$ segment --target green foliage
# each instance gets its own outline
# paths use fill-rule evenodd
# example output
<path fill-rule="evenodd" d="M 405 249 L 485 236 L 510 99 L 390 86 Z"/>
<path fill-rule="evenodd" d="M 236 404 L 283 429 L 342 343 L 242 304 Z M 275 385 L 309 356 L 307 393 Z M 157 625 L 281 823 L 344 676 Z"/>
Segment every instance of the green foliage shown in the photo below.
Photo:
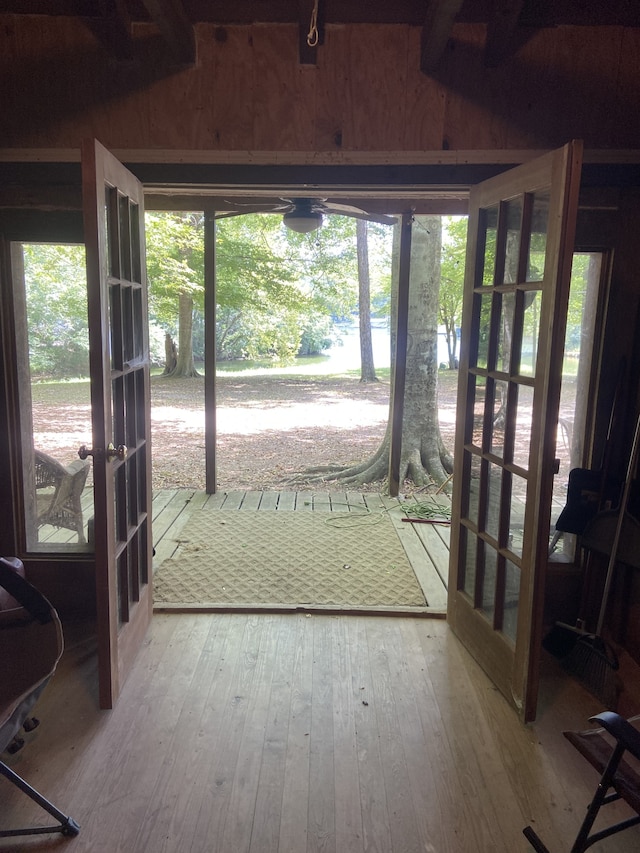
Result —
<path fill-rule="evenodd" d="M 355 229 L 355 221 L 350 217 L 326 216 L 321 230 L 307 234 L 298 234 L 285 228 L 280 216 L 251 214 L 220 219 L 216 224 L 217 355 L 221 359 L 270 357 L 284 362 L 299 352 L 311 352 L 323 348 L 330 339 L 330 324 L 321 317 L 346 318 L 357 309 L 358 280 Z M 147 262 L 151 320 L 174 336 L 177 332 L 177 301 L 180 293 L 190 294 L 194 302 L 194 351 L 201 346 L 199 331 L 202 327 L 204 266 L 203 217 L 200 213 L 147 213 Z M 379 271 L 376 280 L 378 290 L 389 289 L 389 263 L 384 273 Z M 371 238 L 383 247 L 386 228 L 378 225 Z M 384 310 L 386 296 L 380 297 L 380 310 Z M 377 263 L 383 270 L 384 258 Z M 383 257 L 379 251 L 373 258 Z"/>
<path fill-rule="evenodd" d="M 30 367 L 33 377 L 68 378 L 88 375 L 89 344 L 88 339 L 86 278 L 84 246 L 70 245 L 24 244 L 24 258 Z"/>
<path fill-rule="evenodd" d="M 449 355 L 449 366 L 453 367 L 458 356 L 457 345 L 457 329 L 461 326 L 467 231 L 467 217 L 443 217 L 443 233 L 439 317 L 440 324 L 444 326 Z"/>

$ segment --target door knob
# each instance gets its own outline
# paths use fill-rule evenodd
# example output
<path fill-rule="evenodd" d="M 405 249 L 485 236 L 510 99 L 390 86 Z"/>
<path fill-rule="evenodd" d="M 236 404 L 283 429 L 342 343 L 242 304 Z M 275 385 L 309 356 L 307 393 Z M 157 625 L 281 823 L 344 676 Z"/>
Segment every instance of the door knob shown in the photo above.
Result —
<path fill-rule="evenodd" d="M 109 443 L 106 452 L 99 449 L 88 448 L 84 445 L 81 446 L 78 451 L 78 455 L 80 459 L 85 460 L 90 456 L 94 456 L 94 459 L 99 458 L 103 455 L 108 459 L 116 458 L 123 461 L 127 456 L 128 451 L 126 446 L 121 444 L 116 447 L 111 443 Z"/>

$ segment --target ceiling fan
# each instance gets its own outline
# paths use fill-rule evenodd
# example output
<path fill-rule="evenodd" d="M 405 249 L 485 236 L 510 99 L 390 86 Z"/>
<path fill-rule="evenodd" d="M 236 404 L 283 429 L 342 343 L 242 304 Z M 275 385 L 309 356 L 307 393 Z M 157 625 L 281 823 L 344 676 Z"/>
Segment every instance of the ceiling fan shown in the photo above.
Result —
<path fill-rule="evenodd" d="M 322 225 L 323 216 L 331 214 L 342 215 L 393 226 L 398 219 L 387 215 L 368 212 L 353 206 L 330 202 L 326 203 L 326 199 L 305 197 L 290 199 L 282 198 L 278 204 L 240 204 L 230 201 L 225 203 L 234 208 L 233 212 L 227 210 L 215 215 L 219 218 L 262 212 L 282 214 L 285 226 L 298 233 L 308 233 L 317 229 Z"/>

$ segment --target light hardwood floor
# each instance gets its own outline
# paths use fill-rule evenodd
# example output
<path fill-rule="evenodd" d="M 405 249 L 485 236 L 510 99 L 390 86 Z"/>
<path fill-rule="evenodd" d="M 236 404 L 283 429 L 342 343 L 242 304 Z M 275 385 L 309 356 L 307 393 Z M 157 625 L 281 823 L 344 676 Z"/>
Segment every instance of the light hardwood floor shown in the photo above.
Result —
<path fill-rule="evenodd" d="M 157 614 L 115 710 L 98 711 L 94 639 L 67 628 L 67 648 L 58 672 L 37 704 L 41 724 L 10 764 L 82 825 L 79 837 L 67 841 L 56 836 L 0 842 L 0 851 L 64 850 L 73 853 L 276 853 L 516 853 L 531 850 L 520 832 L 531 821 L 553 851 L 567 851 L 596 783 L 595 774 L 560 734 L 564 728 L 586 728 L 588 715 L 600 710 L 597 701 L 553 668 L 544 678 L 538 722 L 525 727 L 460 645 L 444 621 L 403 617 L 231 613 L 227 614 Z M 5 826 L 42 813 L 0 777 L 0 823 Z M 605 853 L 629 853 L 640 849 L 640 830 L 634 829 L 591 849 Z"/>

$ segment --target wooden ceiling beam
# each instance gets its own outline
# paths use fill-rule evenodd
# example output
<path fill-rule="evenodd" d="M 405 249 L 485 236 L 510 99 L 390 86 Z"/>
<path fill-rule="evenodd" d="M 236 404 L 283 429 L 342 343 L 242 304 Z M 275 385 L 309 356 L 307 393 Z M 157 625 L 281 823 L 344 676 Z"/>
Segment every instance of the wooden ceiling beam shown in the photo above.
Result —
<path fill-rule="evenodd" d="M 494 0 L 494 12 L 487 25 L 484 63 L 487 68 L 494 68 L 498 66 L 513 52 L 519 47 L 521 42 L 517 38 L 520 15 L 525 4 L 524 0 Z"/>
<path fill-rule="evenodd" d="M 423 73 L 428 74 L 434 71 L 443 54 L 450 36 L 454 22 L 463 4 L 463 0 L 430 0 L 427 5 L 426 16 L 421 35 L 421 53 L 420 68 Z"/>
<path fill-rule="evenodd" d="M 186 65 L 195 64 L 196 56 L 196 43 L 194 27 L 186 13 L 182 0 L 143 0 L 144 6 L 152 19 L 159 29 L 161 34 L 177 61 Z"/>
<path fill-rule="evenodd" d="M 110 55 L 119 60 L 130 60 L 133 55 L 133 45 L 131 20 L 126 7 L 125 0 L 101 0 L 96 6 L 100 13 L 99 17 L 84 19 L 86 24 L 104 48 Z"/>

